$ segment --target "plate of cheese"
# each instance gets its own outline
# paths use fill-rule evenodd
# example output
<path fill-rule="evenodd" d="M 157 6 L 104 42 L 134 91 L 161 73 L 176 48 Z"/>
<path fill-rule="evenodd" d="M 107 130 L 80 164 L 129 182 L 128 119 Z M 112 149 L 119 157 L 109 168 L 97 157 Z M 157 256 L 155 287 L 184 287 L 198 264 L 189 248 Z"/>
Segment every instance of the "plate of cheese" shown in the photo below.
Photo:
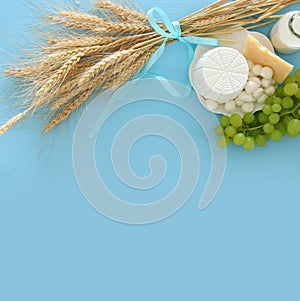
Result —
<path fill-rule="evenodd" d="M 242 115 L 249 112 L 255 112 L 261 110 L 267 98 L 274 95 L 277 84 L 282 82 L 287 75 L 292 71 L 293 66 L 284 61 L 275 54 L 271 41 L 264 35 L 258 32 L 251 32 L 244 29 L 230 34 L 219 36 L 220 41 L 220 47 L 214 48 L 199 46 L 196 49 L 194 59 L 191 65 L 189 74 L 191 83 L 198 96 L 201 103 L 210 111 L 225 115 L 231 115 L 235 113 Z"/>

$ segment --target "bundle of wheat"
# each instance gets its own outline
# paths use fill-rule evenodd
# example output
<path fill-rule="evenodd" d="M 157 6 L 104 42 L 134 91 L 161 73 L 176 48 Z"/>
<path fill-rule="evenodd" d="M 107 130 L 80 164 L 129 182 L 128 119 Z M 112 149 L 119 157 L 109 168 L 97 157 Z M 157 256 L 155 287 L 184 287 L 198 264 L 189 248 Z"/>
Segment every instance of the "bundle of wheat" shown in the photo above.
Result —
<path fill-rule="evenodd" d="M 157 33 L 149 23 L 147 15 L 122 4 L 105 1 L 97 1 L 95 10 L 92 15 L 74 11 L 59 11 L 54 15 L 48 17 L 48 25 L 51 29 L 55 22 L 56 34 L 50 32 L 47 38 L 48 42 L 39 49 L 40 54 L 29 59 L 16 68 L 11 68 L 5 71 L 6 75 L 19 78 L 25 91 L 29 91 L 33 97 L 25 110 L 12 118 L 0 128 L 0 136 L 20 121 L 23 117 L 34 113 L 43 108 L 48 109 L 51 117 L 45 128 L 45 132 L 49 132 L 57 125 L 67 119 L 69 115 L 87 101 L 95 91 L 101 93 L 108 89 L 116 89 L 129 80 L 141 70 L 165 40 L 165 38 Z M 300 0 L 237 0 L 233 1 L 225 0 L 220 0 L 186 17 L 179 21 L 183 36 L 210 37 L 238 30 L 242 27 L 251 28 L 260 26 L 273 21 L 276 17 L 275 13 L 290 4 L 298 2 Z M 168 39 L 167 44 L 173 43 L 177 39 Z M 157 23 L 163 27 L 163 23 Z"/>

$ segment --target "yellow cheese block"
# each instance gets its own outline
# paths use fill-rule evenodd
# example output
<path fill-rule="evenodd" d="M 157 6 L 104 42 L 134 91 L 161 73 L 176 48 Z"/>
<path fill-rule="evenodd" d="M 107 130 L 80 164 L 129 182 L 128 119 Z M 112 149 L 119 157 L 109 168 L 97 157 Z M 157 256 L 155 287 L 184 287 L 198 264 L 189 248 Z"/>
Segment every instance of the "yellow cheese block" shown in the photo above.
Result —
<path fill-rule="evenodd" d="M 282 83 L 286 77 L 290 74 L 294 66 L 285 61 L 275 54 L 270 51 L 261 44 L 255 38 L 250 35 L 248 36 L 244 52 L 244 56 L 249 60 L 256 64 L 259 64 L 263 66 L 267 66 L 272 68 L 274 72 L 274 76 L 273 77 L 278 83 Z"/>

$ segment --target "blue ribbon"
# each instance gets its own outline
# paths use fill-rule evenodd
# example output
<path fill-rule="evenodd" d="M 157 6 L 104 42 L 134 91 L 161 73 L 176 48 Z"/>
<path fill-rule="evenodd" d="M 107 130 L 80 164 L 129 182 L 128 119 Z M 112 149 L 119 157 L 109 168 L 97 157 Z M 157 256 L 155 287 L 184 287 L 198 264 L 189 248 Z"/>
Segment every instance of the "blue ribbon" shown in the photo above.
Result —
<path fill-rule="evenodd" d="M 157 51 L 151 57 L 148 62 L 142 70 L 134 79 L 139 78 L 145 75 L 162 55 L 165 49 L 167 41 L 170 39 L 176 39 L 186 45 L 188 54 L 188 67 L 191 64 L 194 56 L 194 50 L 192 45 L 199 45 L 213 47 L 218 47 L 220 44 L 219 40 L 214 38 L 207 38 L 192 36 L 182 36 L 182 32 L 180 24 L 178 21 L 171 22 L 171 21 L 167 14 L 160 7 L 155 7 L 150 9 L 147 14 L 149 22 L 153 29 L 161 36 L 165 37 L 164 41 Z M 159 15 L 169 32 L 166 31 L 159 26 L 154 16 L 155 11 Z M 191 85 L 188 79 L 186 86 L 188 90 L 186 94 L 189 94 L 191 90 Z M 156 76 L 160 80 L 164 79 L 160 76 Z M 170 89 L 172 87 L 167 87 Z"/>

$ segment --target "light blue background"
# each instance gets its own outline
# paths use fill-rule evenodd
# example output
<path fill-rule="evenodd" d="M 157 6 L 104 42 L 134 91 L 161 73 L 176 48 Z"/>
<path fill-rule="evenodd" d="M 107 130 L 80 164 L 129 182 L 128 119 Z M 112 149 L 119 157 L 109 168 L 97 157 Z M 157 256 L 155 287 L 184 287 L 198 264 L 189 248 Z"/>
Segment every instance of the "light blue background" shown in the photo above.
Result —
<path fill-rule="evenodd" d="M 62 129 L 45 138 L 40 135 L 43 122 L 37 119 L 15 129 L 0 139 L 0 300 L 171 300 L 235 300 L 300 300 L 300 257 L 299 231 L 300 227 L 299 164 L 300 139 L 285 139 L 278 143 L 270 143 L 263 149 L 248 152 L 236 147 L 229 147 L 226 175 L 220 192 L 210 207 L 203 212 L 197 211 L 198 199 L 197 193 L 177 214 L 159 223 L 145 226 L 128 226 L 111 221 L 96 212 L 85 200 L 78 188 L 73 174 L 71 150 L 73 133 L 77 118 L 72 118 Z M 15 40 L 26 46 L 24 35 L 30 40 L 34 39 L 26 26 L 38 22 L 36 18 L 21 0 L 11 0 L 1 3 L 0 17 L 0 48 L 17 53 Z M 164 56 L 153 70 L 174 81 L 185 82 L 186 72 L 185 46 L 178 44 L 169 46 Z M 139 5 L 146 10 L 153 6 L 159 6 L 167 10 L 171 19 L 178 19 L 209 3 L 205 1 L 158 0 L 154 1 L 138 0 Z M 2 111 L 7 103 L 1 105 L 0 120 L 4 120 L 13 114 L 11 110 Z M 299 67 L 300 53 L 284 57 Z M 201 153 L 202 162 L 211 155 L 204 141 Z M 196 137 L 204 137 L 202 132 L 191 128 L 191 133 Z M 7 85 L 6 81 L 1 82 L 1 96 Z M 208 171 L 208 165 L 203 164 L 204 176 Z M 5 63 L 7 55 L 3 53 L 0 60 Z M 299 3 L 289 9 L 300 9 Z M 156 141 L 159 148 L 168 148 Z M 155 149 L 155 140 L 151 145 Z M 140 172 L 146 169 L 142 165 Z"/>

